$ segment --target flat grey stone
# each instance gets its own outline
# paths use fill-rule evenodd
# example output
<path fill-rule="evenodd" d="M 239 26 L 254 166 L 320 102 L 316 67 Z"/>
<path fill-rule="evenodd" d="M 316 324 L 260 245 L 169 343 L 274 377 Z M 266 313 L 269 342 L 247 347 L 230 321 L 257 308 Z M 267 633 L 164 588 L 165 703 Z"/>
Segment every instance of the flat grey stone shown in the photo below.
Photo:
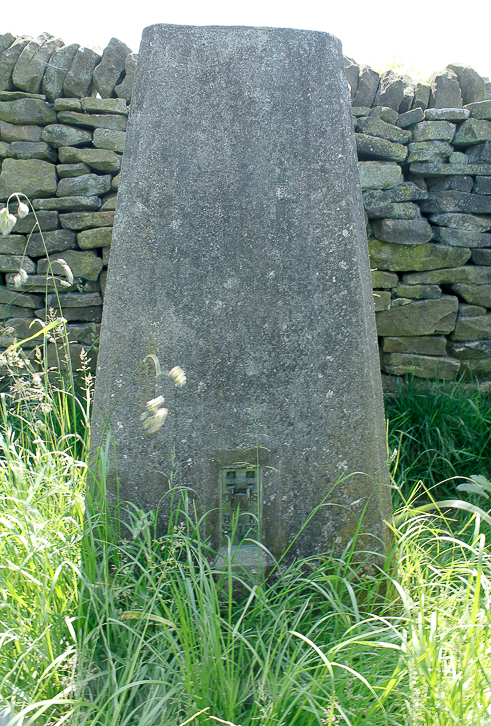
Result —
<path fill-rule="evenodd" d="M 58 121 L 64 123 L 93 128 L 100 128 L 113 129 L 121 131 L 126 131 L 127 117 L 120 114 L 97 114 L 81 113 L 69 111 L 62 111 L 57 114 Z"/>
<path fill-rule="evenodd" d="M 456 73 L 449 69 L 445 69 L 440 71 L 433 73 L 430 79 L 431 92 L 429 104 L 430 108 L 446 109 L 453 108 L 462 108 L 462 102 L 461 91 Z"/>
<path fill-rule="evenodd" d="M 359 159 L 383 159 L 401 162 L 405 160 L 408 153 L 407 147 L 389 141 L 364 134 L 356 133 L 355 136 Z"/>
<path fill-rule="evenodd" d="M 121 156 L 112 151 L 103 149 L 66 147 L 60 147 L 58 152 L 60 163 L 84 163 L 97 171 L 118 173 L 121 165 Z"/>
<path fill-rule="evenodd" d="M 459 310 L 458 317 L 475 317 L 487 314 L 487 309 L 481 306 L 463 303 L 459 303 Z M 452 286 L 452 288 L 456 286 Z"/>
<path fill-rule="evenodd" d="M 446 213 L 442 214 L 431 215 L 429 219 L 432 224 L 459 230 L 465 230 L 477 232 L 485 232 L 491 230 L 491 219 L 488 217 L 462 213 Z"/>
<path fill-rule="evenodd" d="M 470 110 L 459 107 L 460 108 L 430 108 L 425 110 L 425 119 L 429 121 L 445 121 L 458 122 L 463 121 L 470 117 Z"/>
<path fill-rule="evenodd" d="M 9 144 L 0 141 L 0 159 L 3 160 L 3 159 L 8 157 L 9 155 Z"/>
<path fill-rule="evenodd" d="M 377 313 L 376 318 L 378 335 L 383 337 L 388 336 L 409 336 L 447 334 L 454 330 L 458 308 L 458 298 L 453 296 L 445 295 L 437 300 L 415 300 L 408 304 Z"/>
<path fill-rule="evenodd" d="M 374 308 L 375 312 L 388 309 L 391 301 L 391 295 L 390 291 L 377 290 L 373 292 L 374 302 Z"/>
<path fill-rule="evenodd" d="M 101 211 L 114 211 L 116 207 L 117 195 L 114 193 L 110 193 L 104 197 L 102 201 Z"/>
<path fill-rule="evenodd" d="M 411 270 L 420 271 L 464 265 L 470 258 L 471 254 L 470 249 L 446 246 L 439 244 L 426 243 L 422 245 L 412 246 L 386 243 L 378 240 L 369 240 L 368 244 L 371 266 L 381 270 L 399 271 L 404 272 Z M 427 284 L 426 280 L 418 284 Z"/>
<path fill-rule="evenodd" d="M 56 98 L 53 103 L 56 112 L 63 111 L 81 111 L 81 100 L 77 98 Z"/>
<path fill-rule="evenodd" d="M 471 67 L 467 65 L 458 63 L 451 63 L 446 67 L 456 73 L 461 91 L 462 100 L 464 105 L 484 100 L 486 97 L 486 92 L 485 83 L 482 77 Z"/>
<path fill-rule="evenodd" d="M 12 72 L 19 57 L 25 47 L 32 38 L 29 36 L 22 36 L 15 39 L 12 44 L 0 53 L 0 91 L 9 90 L 13 88 L 12 77 Z"/>
<path fill-rule="evenodd" d="M 63 84 L 63 92 L 66 97 L 72 97 L 81 98 L 89 95 L 92 84 L 92 75 L 95 68 L 100 61 L 101 56 L 91 49 L 83 46 L 78 48 L 68 72 L 65 77 Z"/>
<path fill-rule="evenodd" d="M 449 159 L 449 163 L 452 164 L 456 164 L 460 165 L 469 163 L 468 155 L 462 152 L 454 152 L 450 155 Z"/>
<path fill-rule="evenodd" d="M 126 132 L 107 129 L 98 128 L 94 130 L 94 135 L 93 142 L 95 147 L 110 150 L 114 152 L 123 153 L 126 135 Z"/>
<path fill-rule="evenodd" d="M 476 285 L 482 285 L 491 284 L 491 267 L 481 267 L 469 265 L 423 272 L 410 273 L 403 275 L 403 282 L 406 284 L 439 284 L 449 285 L 457 283 L 466 283 Z M 452 248 L 456 250 L 460 248 Z"/>
<path fill-rule="evenodd" d="M 369 116 L 377 118 L 389 124 L 396 125 L 399 117 L 399 114 L 391 108 L 385 106 L 377 105 L 369 109 Z"/>
<path fill-rule="evenodd" d="M 121 83 L 115 86 L 115 94 L 129 103 L 131 99 L 132 92 L 136 70 L 137 65 L 138 55 L 131 52 L 125 59 L 125 75 Z"/>
<path fill-rule="evenodd" d="M 390 272 L 371 269 L 372 288 L 377 289 L 389 288 L 390 289 L 395 287 L 398 283 L 398 275 Z"/>
<path fill-rule="evenodd" d="M 481 143 L 486 141 L 491 140 L 491 122 L 486 120 L 482 120 L 471 118 L 464 122 L 459 128 L 452 142 L 454 146 L 468 146 Z"/>
<path fill-rule="evenodd" d="M 381 74 L 379 80 L 379 84 L 373 105 L 378 105 L 388 107 L 398 112 L 404 95 L 404 83 L 401 77 L 397 76 L 391 69 Z"/>
<path fill-rule="evenodd" d="M 102 256 L 103 264 L 106 268 L 107 266 L 109 261 L 110 251 L 110 246 L 109 246 L 102 248 Z M 102 288 L 102 281 L 101 283 L 101 290 Z M 101 275 L 103 274 L 102 272 Z"/>
<path fill-rule="evenodd" d="M 61 283 L 61 280 L 66 281 L 65 278 L 53 278 L 52 276 L 44 274 L 39 274 L 35 275 L 29 275 L 28 280 L 18 288 L 18 292 L 39 293 L 44 294 L 47 292 L 54 292 L 56 289 L 61 292 L 66 292 L 67 288 Z M 6 275 L 6 285 L 9 290 L 17 290 L 14 281 L 15 274 Z"/>
<path fill-rule="evenodd" d="M 421 108 L 423 111 L 427 109 L 429 103 L 431 91 L 431 86 L 427 83 L 421 82 L 416 84 L 415 89 L 415 94 L 412 106 L 412 109 Z"/>
<path fill-rule="evenodd" d="M 363 192 L 363 200 L 365 209 L 375 208 L 387 204 L 397 202 L 406 202 L 420 200 L 428 198 L 428 192 L 420 188 L 412 182 L 404 182 L 387 190 L 368 190 Z"/>
<path fill-rule="evenodd" d="M 389 162 L 368 161 L 358 163 L 361 186 L 362 189 L 378 189 L 382 190 L 389 189 L 404 182 L 401 169 L 398 164 Z"/>
<path fill-rule="evenodd" d="M 380 206 L 374 206 L 367 209 L 367 214 L 369 219 L 391 219 L 412 220 L 419 216 L 419 207 L 411 202 L 405 203 L 391 203 Z"/>
<path fill-rule="evenodd" d="M 33 142 L 39 142 L 41 139 L 42 131 L 42 127 L 33 125 L 22 125 L 10 124 L 4 121 L 0 121 L 0 139 L 4 142 L 10 143 L 18 141 Z"/>
<path fill-rule="evenodd" d="M 74 196 L 70 197 L 64 197 L 45 199 L 33 199 L 32 203 L 35 210 L 77 211 L 95 211 L 99 209 L 101 205 L 101 199 L 97 196 Z"/>
<path fill-rule="evenodd" d="M 59 48 L 53 53 L 46 65 L 42 82 L 42 90 L 48 100 L 52 102 L 63 94 L 63 84 L 67 74 L 70 69 L 75 56 L 80 46 L 77 44 L 73 44 Z"/>
<path fill-rule="evenodd" d="M 474 164 L 468 163 L 459 165 L 454 163 L 430 162 L 428 163 L 412 163 L 410 166 L 410 171 L 414 176 L 435 177 L 458 175 L 482 175 L 484 176 L 491 175 L 491 165 L 486 163 L 480 164 Z"/>
<path fill-rule="evenodd" d="M 358 132 L 382 138 L 394 142 L 402 144 L 407 144 L 411 139 L 411 132 L 385 122 L 379 118 L 371 117 L 359 119 L 356 128 Z"/>
<path fill-rule="evenodd" d="M 372 107 L 379 84 L 379 74 L 368 66 L 364 65 L 360 67 L 360 71 L 358 85 L 354 100 L 353 101 L 353 106 L 364 107 Z"/>
<path fill-rule="evenodd" d="M 45 71 L 46 65 L 53 53 L 63 45 L 63 41 L 47 33 L 43 33 L 37 38 L 30 40 L 23 50 L 19 57 L 13 70 L 12 77 L 13 84 L 19 89 L 31 93 L 39 93 L 41 90 L 42 79 Z"/>
<path fill-rule="evenodd" d="M 166 462 L 176 441 L 176 460 L 185 462 L 185 482 L 198 488 L 205 512 L 217 508 L 219 470 L 251 456 L 244 410 L 254 404 L 270 437 L 262 464 L 263 501 L 261 539 L 275 557 L 282 555 L 300 524 L 325 495 L 326 484 L 345 471 L 365 471 L 378 482 L 386 462 L 385 433 L 369 267 L 365 245 L 365 229 L 351 119 L 350 99 L 340 42 L 325 33 L 284 29 L 159 26 L 144 29 L 130 117 L 106 291 L 94 407 L 92 446 L 97 446 L 109 411 L 117 450 L 121 499 L 151 509 L 162 499 L 163 483 L 156 461 Z M 368 476 L 336 486 L 336 498 L 343 507 L 323 507 L 314 526 L 306 531 L 292 556 L 346 547 L 363 510 L 371 548 L 384 537 L 381 521 L 389 504 L 389 487 L 374 490 Z M 153 350 L 165 367 L 180 363 L 191 378 L 180 394 L 162 380 L 170 410 L 169 424 L 152 438 L 144 435 L 140 417 L 145 408 L 144 377 L 127 375 L 147 353 L 150 337 L 155 343 Z M 220 524 L 212 516 L 210 546 L 220 548 Z M 159 507 L 159 531 L 166 531 L 166 498 Z M 122 381 L 130 381 L 115 407 L 113 395 Z M 115 494 L 114 469 L 108 476 L 109 497 Z M 207 415 L 196 416 L 196 401 Z M 242 89 L 253 89 L 245 101 Z"/>
<path fill-rule="evenodd" d="M 485 308 L 491 308 L 491 278 L 489 284 L 473 284 L 459 283 L 452 285 L 452 291 L 456 293 L 461 298 L 471 305 L 483 306 Z"/>
<path fill-rule="evenodd" d="M 77 243 L 81 249 L 90 249 L 105 248 L 111 246 L 112 238 L 112 227 L 102 227 L 97 229 L 91 229 L 80 232 L 77 235 Z M 111 212 L 101 213 L 104 214 L 111 214 Z"/>
<path fill-rule="evenodd" d="M 397 123 L 398 126 L 404 129 L 413 125 L 423 120 L 424 118 L 424 112 L 420 107 L 414 108 L 404 113 L 400 114 Z"/>
<path fill-rule="evenodd" d="M 431 178 L 427 179 L 427 185 L 431 192 L 452 190 L 469 193 L 473 190 L 474 184 L 474 180 L 472 176 L 464 175 L 455 175 L 447 177 Z"/>
<path fill-rule="evenodd" d="M 58 213 L 54 211 L 38 211 L 36 214 L 40 228 L 44 231 L 50 231 L 59 228 Z M 38 229 L 34 215 L 34 214 L 31 213 L 22 219 L 18 219 L 15 228 L 16 233 L 23 234 L 30 234 L 33 230 L 37 233 Z"/>
<path fill-rule="evenodd" d="M 491 376 L 491 358 L 486 359 L 474 360 L 461 360 L 461 372 L 465 380 L 469 380 L 482 379 L 489 380 Z"/>
<path fill-rule="evenodd" d="M 366 107 L 360 107 L 352 106 L 352 115 L 354 118 L 365 117 L 369 115 L 370 115 L 371 109 L 372 108 Z"/>
<path fill-rule="evenodd" d="M 491 359 L 491 340 L 484 339 L 482 340 L 478 340 L 458 342 L 449 341 L 448 346 L 448 353 L 459 360 L 470 360 Z"/>
<path fill-rule="evenodd" d="M 491 267 L 491 249 L 476 249 L 472 251 L 471 259 L 473 263 L 477 265 L 483 265 Z M 488 235 L 490 238 L 491 240 L 491 235 Z"/>
<path fill-rule="evenodd" d="M 477 177 L 474 185 L 471 191 L 476 194 L 491 195 L 491 177 Z"/>
<path fill-rule="evenodd" d="M 33 261 L 24 255 L 8 255 L 0 254 L 0 272 L 18 272 L 21 267 L 28 273 L 36 271 L 36 266 Z"/>
<path fill-rule="evenodd" d="M 114 220 L 114 212 L 108 211 L 99 211 L 97 212 L 85 212 L 64 214 L 60 215 L 60 224 L 66 229 L 78 231 L 90 229 L 98 227 L 112 227 Z"/>
<path fill-rule="evenodd" d="M 430 191 L 428 200 L 423 200 L 420 204 L 421 210 L 426 213 L 439 214 L 450 212 L 472 214 L 491 214 L 491 200 L 485 196 L 451 190 L 449 191 L 434 192 Z"/>
<path fill-rule="evenodd" d="M 67 250 L 63 252 L 63 259 L 69 266 L 75 278 L 80 278 L 94 281 L 98 279 L 99 274 L 102 269 L 102 260 L 92 251 Z M 62 267 L 55 260 L 60 256 L 55 254 L 50 256 L 53 274 L 61 276 L 65 274 Z M 38 260 L 37 271 L 42 274 L 48 272 L 48 258 Z"/>
<path fill-rule="evenodd" d="M 381 348 L 384 353 L 414 353 L 423 355 L 440 356 L 446 356 L 447 352 L 446 348 L 447 340 L 444 336 L 394 336 L 392 337 L 383 337 L 381 343 Z"/>
<path fill-rule="evenodd" d="M 62 311 L 66 308 L 81 308 L 102 306 L 102 298 L 99 292 L 95 292 L 91 293 L 74 293 L 62 294 L 57 296 L 53 294 L 49 295 L 46 302 L 49 307 L 58 308 L 61 306 Z"/>
<path fill-rule="evenodd" d="M 415 85 L 412 81 L 408 81 L 407 77 L 403 77 L 404 88 L 402 100 L 398 110 L 399 114 L 403 114 L 408 112 L 412 109 L 412 105 L 414 101 L 415 93 Z"/>
<path fill-rule="evenodd" d="M 440 141 L 426 141 L 422 142 L 409 143 L 408 148 L 409 152 L 407 158 L 407 163 L 412 164 L 416 162 L 430 162 L 448 159 L 453 151 L 452 147 L 449 143 Z"/>
<path fill-rule="evenodd" d="M 56 193 L 57 197 L 90 196 L 99 196 L 107 192 L 111 189 L 111 178 L 109 175 L 103 176 L 99 176 L 95 174 L 86 174 L 81 176 L 64 178 L 59 181 Z"/>
<path fill-rule="evenodd" d="M 481 316 L 473 318 L 469 317 L 459 318 L 454 331 L 451 335 L 451 341 L 491 340 L 491 313 Z"/>
<path fill-rule="evenodd" d="M 18 141 L 10 144 L 7 154 L 9 158 L 18 159 L 39 159 L 51 162 L 52 163 L 56 163 L 57 159 L 57 154 L 55 150 L 45 142 L 32 142 Z"/>
<path fill-rule="evenodd" d="M 75 321 L 78 322 L 92 322 L 98 324 L 101 322 L 102 314 L 102 308 L 98 306 L 90 307 L 71 307 L 61 308 L 54 306 L 53 308 L 56 314 L 62 314 L 65 320 L 69 322 Z M 40 317 L 43 318 L 45 314 L 44 308 L 34 312 Z M 73 366 L 75 370 L 77 366 Z"/>
<path fill-rule="evenodd" d="M 451 142 L 455 134 L 456 128 L 455 124 L 445 121 L 423 121 L 416 124 L 412 130 L 413 137 L 413 141 L 433 141 L 438 140 Z"/>
<path fill-rule="evenodd" d="M 58 229 L 45 232 L 42 236 L 39 232 L 31 235 L 27 248 L 28 255 L 32 257 L 42 257 L 53 252 L 62 252 L 68 249 L 72 249 L 76 247 L 76 237 L 75 233 L 64 229 Z"/>
<path fill-rule="evenodd" d="M 10 319 L 15 318 L 25 318 L 31 321 L 33 317 L 34 313 L 32 309 L 13 305 L 9 304 L 5 305 L 0 305 L 0 318 L 3 320 L 7 320 L 10 324 Z"/>
<path fill-rule="evenodd" d="M 8 31 L 7 33 L 0 35 L 0 53 L 1 53 L 5 50 L 15 41 L 16 37 L 10 33 Z"/>
<path fill-rule="evenodd" d="M 84 345 L 86 348 L 92 348 L 90 352 L 92 354 L 93 346 L 98 343 L 100 332 L 100 325 L 90 325 L 84 324 L 80 325 L 72 324 L 67 326 L 67 331 L 68 337 L 71 342 L 77 342 Z"/>
<path fill-rule="evenodd" d="M 427 220 L 423 219 L 406 220 L 396 219 L 386 219 L 379 221 L 372 222 L 373 235 L 380 241 L 405 245 L 419 245 L 428 242 L 432 239 L 432 230 L 430 225 Z"/>
<path fill-rule="evenodd" d="M 360 68 L 358 64 L 352 59 L 344 56 L 345 71 L 346 79 L 347 79 L 350 90 L 351 99 L 353 100 L 355 96 L 357 90 L 360 72 Z"/>
<path fill-rule="evenodd" d="M 395 296 L 398 297 L 413 299 L 439 299 L 442 294 L 441 288 L 436 285 L 408 285 L 400 284 L 393 291 Z"/>
<path fill-rule="evenodd" d="M 76 163 L 74 164 L 57 164 L 57 171 L 58 175 L 61 179 L 64 178 L 72 178 L 80 176 L 87 174 L 90 174 L 90 168 L 86 164 L 82 163 Z"/>
<path fill-rule="evenodd" d="M 408 375 L 421 378 L 453 381 L 457 378 L 461 365 L 459 361 L 446 357 L 427 356 L 416 354 L 381 353 L 381 367 L 384 372 L 391 375 Z"/>
<path fill-rule="evenodd" d="M 42 297 L 35 295 L 25 293 L 21 293 L 6 289 L 6 287 L 0 286 L 0 304 L 5 305 L 13 305 L 17 307 L 34 309 L 39 308 L 42 303 Z"/>
<path fill-rule="evenodd" d="M 53 107 L 43 101 L 36 99 L 27 98 L 6 102 L 0 102 L 0 121 L 5 121 L 12 124 L 25 124 L 46 125 L 56 121 L 56 114 Z"/>
<path fill-rule="evenodd" d="M 119 188 L 120 178 L 120 174 L 117 174 L 117 175 L 113 177 L 111 186 L 112 190 L 117 191 Z"/>
<path fill-rule="evenodd" d="M 104 50 L 101 61 L 98 66 L 94 69 L 93 76 L 93 83 L 102 98 L 110 98 L 113 94 L 115 85 L 119 83 L 122 78 L 122 74 L 124 70 L 126 57 L 132 52 L 127 45 L 115 38 L 111 38 L 110 42 Z"/>
<path fill-rule="evenodd" d="M 19 234 L 10 234 L 5 236 L 0 236 L 0 254 L 13 254 L 22 255 L 25 251 L 27 240 L 26 236 Z"/>
<path fill-rule="evenodd" d="M 470 163 L 482 165 L 487 164 L 491 165 L 491 141 L 486 141 L 486 142 L 476 145 L 471 148 L 466 152 Z M 3 140 L 9 140 L 7 139 L 2 139 Z"/>
<path fill-rule="evenodd" d="M 95 113 L 99 114 L 104 113 L 128 115 L 128 107 L 124 99 L 118 98 L 100 98 L 88 97 L 81 99 L 81 108 L 88 113 Z"/>
<path fill-rule="evenodd" d="M 64 124 L 54 124 L 44 127 L 42 134 L 42 140 L 56 148 L 64 146 L 71 147 L 88 144 L 92 142 L 92 132 L 75 127 L 71 127 Z"/>
<path fill-rule="evenodd" d="M 33 322 L 30 318 L 15 318 L 9 320 L 8 327 L 12 329 L 12 333 L 0 334 L 0 347 L 6 347 L 20 340 L 25 341 L 22 346 L 23 348 L 32 349 L 39 345 L 42 340 L 42 337 L 32 340 L 25 340 L 41 329 L 41 324 L 38 320 Z"/>
<path fill-rule="evenodd" d="M 491 247 L 491 235 L 482 233 L 477 231 L 444 227 L 433 227 L 433 239 L 445 245 L 449 245 L 470 248 L 474 248 Z"/>
<path fill-rule="evenodd" d="M 0 200 L 5 200 L 11 194 L 17 192 L 21 192 L 31 199 L 38 197 L 48 197 L 55 194 L 57 182 L 56 168 L 54 164 L 39 159 L 21 160 L 8 158 L 3 161 L 0 176 Z"/>
<path fill-rule="evenodd" d="M 482 100 L 478 102 L 469 103 L 466 107 L 470 112 L 471 117 L 477 119 L 491 120 L 491 99 L 489 100 Z"/>

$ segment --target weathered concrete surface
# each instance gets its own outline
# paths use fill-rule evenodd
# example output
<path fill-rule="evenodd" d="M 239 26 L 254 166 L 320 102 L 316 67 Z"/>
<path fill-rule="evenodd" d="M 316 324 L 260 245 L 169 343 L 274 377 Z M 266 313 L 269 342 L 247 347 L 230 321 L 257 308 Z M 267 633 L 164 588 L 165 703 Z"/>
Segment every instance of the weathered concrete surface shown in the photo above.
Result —
<path fill-rule="evenodd" d="M 106 294 L 95 398 L 92 442 L 96 447 L 108 416 L 117 450 L 120 497 L 150 508 L 160 505 L 160 528 L 165 526 L 173 445 L 177 470 L 173 480 L 195 489 L 211 519 L 213 546 L 218 546 L 218 471 L 237 462 L 256 462 L 251 418 L 257 413 L 261 464 L 263 480 L 261 540 L 277 557 L 285 551 L 314 507 L 327 501 L 288 553 L 292 557 L 347 544 L 365 507 L 364 533 L 359 546 L 379 551 L 386 531 L 381 521 L 391 515 L 385 467 L 385 433 L 371 284 L 349 94 L 339 41 L 328 34 L 296 30 L 156 25 L 144 30 L 128 127 Z M 152 436 L 145 436 L 140 419 L 147 401 L 163 393 L 170 415 L 164 427 Z M 135 371 L 149 353 L 157 355 L 164 369 L 179 363 L 189 376 L 186 387 L 178 391 L 166 377 L 155 380 L 152 362 Z M 108 482 L 114 502 L 116 483 L 113 469 Z M 337 485 L 338 479 L 353 472 L 365 472 Z"/>

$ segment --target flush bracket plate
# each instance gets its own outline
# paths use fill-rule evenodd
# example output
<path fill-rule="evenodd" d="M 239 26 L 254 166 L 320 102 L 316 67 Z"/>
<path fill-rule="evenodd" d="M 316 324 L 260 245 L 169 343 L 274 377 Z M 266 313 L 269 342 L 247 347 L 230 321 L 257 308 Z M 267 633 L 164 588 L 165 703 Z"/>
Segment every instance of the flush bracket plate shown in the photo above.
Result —
<path fill-rule="evenodd" d="M 234 545 L 238 545 L 246 538 L 257 540 L 260 529 L 259 524 L 261 492 L 261 468 L 249 465 L 237 467 L 228 467 L 220 470 L 220 541 L 221 547 L 227 547 L 229 541 Z"/>

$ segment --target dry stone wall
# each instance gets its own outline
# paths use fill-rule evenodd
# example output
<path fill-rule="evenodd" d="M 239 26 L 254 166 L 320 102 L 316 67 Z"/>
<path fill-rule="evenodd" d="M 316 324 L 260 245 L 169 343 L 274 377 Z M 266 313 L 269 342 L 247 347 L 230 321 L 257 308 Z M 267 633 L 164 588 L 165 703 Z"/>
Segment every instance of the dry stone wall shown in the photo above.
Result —
<path fill-rule="evenodd" d="M 418 83 L 389 71 L 379 74 L 346 58 L 346 75 L 351 90 L 353 117 L 367 225 L 382 373 L 454 380 L 460 375 L 491 379 L 491 83 L 465 64 L 451 64 L 431 77 L 429 83 Z M 81 348 L 90 348 L 93 366 L 95 362 L 120 169 L 137 57 L 125 44 L 113 38 L 102 54 L 76 44 L 68 45 L 46 33 L 35 39 L 0 34 L 0 203 L 19 190 L 31 198 L 47 247 L 37 229 L 33 234 L 34 214 L 19 220 L 9 236 L 0 238 L 0 315 L 4 332 L 0 334 L 0 348 L 32 334 L 31 321 L 45 318 L 48 307 L 58 312 L 61 304 L 73 349 L 73 366 L 78 367 Z M 13 279 L 22 267 L 29 277 L 17 288 Z M 62 259 L 73 272 L 74 281 L 68 286 Z"/>

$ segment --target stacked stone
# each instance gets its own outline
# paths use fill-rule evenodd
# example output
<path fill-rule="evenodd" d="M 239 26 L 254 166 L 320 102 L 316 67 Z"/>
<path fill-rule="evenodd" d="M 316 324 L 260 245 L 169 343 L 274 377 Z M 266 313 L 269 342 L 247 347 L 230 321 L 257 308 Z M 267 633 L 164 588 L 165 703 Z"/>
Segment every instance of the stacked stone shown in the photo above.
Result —
<path fill-rule="evenodd" d="M 353 101 L 353 114 L 367 227 L 382 371 L 394 375 L 412 374 L 420 377 L 453 380 L 460 375 L 491 378 L 491 171 L 491 84 L 466 65 L 454 64 L 432 76 L 429 84 L 416 84 L 389 71 L 380 76 L 366 66 L 361 68 L 346 58 L 346 70 Z"/>
<path fill-rule="evenodd" d="M 125 44 L 113 38 L 102 55 L 78 45 L 64 46 L 61 40 L 45 34 L 36 39 L 6 35 L 0 37 L 0 202 L 4 202 L 12 193 L 21 192 L 29 197 L 36 212 L 18 221 L 10 235 L 0 238 L 0 317 L 6 331 L 0 337 L 0 347 L 6 347 L 16 339 L 25 339 L 33 335 L 33 320 L 45 319 L 50 310 L 65 317 L 72 348 L 72 365 L 79 368 L 81 347 L 92 348 L 98 339 L 109 251 L 128 111 L 137 58 Z M 14 278 L 22 267 L 29 278 L 16 288 Z M 32 339 L 24 347 L 33 349 L 40 339 Z M 49 356 L 56 362 L 56 349 L 49 345 Z M 14 214 L 17 206 L 15 199 L 9 203 Z M 42 232 L 34 228 L 36 216 Z M 65 262 L 74 278 L 69 278 Z M 96 356 L 92 354 L 92 367 Z"/>

